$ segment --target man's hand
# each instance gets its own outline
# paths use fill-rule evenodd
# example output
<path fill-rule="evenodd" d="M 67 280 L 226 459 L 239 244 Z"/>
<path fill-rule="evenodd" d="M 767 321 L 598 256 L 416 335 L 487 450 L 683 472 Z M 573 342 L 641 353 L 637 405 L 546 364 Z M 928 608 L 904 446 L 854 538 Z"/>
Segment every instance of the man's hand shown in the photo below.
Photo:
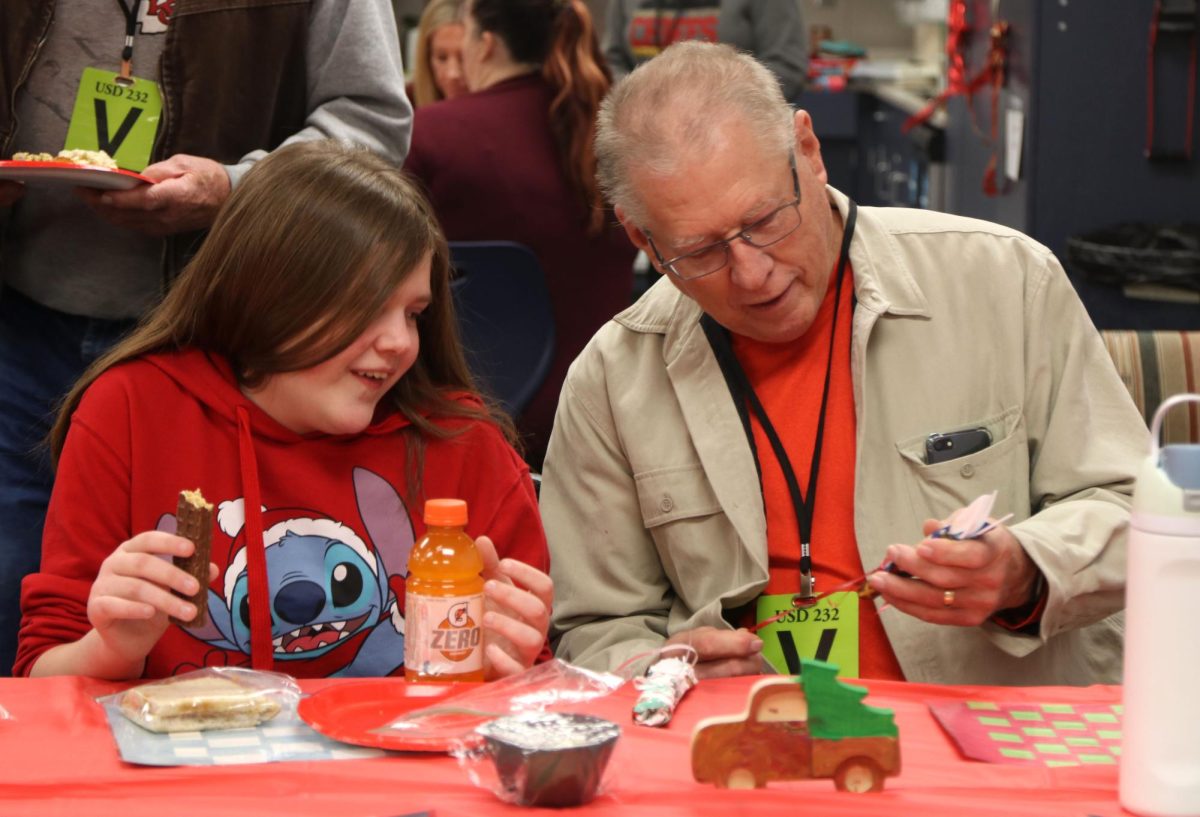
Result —
<path fill-rule="evenodd" d="M 927 538 L 943 524 L 931 519 L 924 522 L 925 539 L 918 546 L 894 545 L 888 548 L 887 557 L 900 569 L 920 579 L 907 578 L 878 571 L 868 578 L 868 583 L 893 606 L 910 615 L 932 623 L 965 626 L 978 626 L 999 611 L 1022 606 L 1028 602 L 1038 570 L 1013 534 L 1004 525 L 997 526 L 977 539 Z"/>
<path fill-rule="evenodd" d="M 0 207 L 5 207 L 10 206 L 23 196 L 25 188 L 24 184 L 17 182 L 4 180 L 0 182 Z"/>
<path fill-rule="evenodd" d="M 219 208 L 229 195 L 231 187 L 228 175 L 222 165 L 209 159 L 179 153 L 164 161 L 148 166 L 141 174 L 158 183 L 121 191 L 102 191 L 77 187 L 77 194 L 103 219 L 114 225 L 135 230 L 150 236 L 160 237 L 186 231 L 206 228 L 211 225 Z"/>
<path fill-rule="evenodd" d="M 709 627 L 702 627 L 678 633 L 667 639 L 667 644 L 687 644 L 697 650 L 696 677 L 702 679 L 761 674 L 768 671 L 761 656 L 763 644 L 760 638 L 744 629 L 726 630 Z"/>

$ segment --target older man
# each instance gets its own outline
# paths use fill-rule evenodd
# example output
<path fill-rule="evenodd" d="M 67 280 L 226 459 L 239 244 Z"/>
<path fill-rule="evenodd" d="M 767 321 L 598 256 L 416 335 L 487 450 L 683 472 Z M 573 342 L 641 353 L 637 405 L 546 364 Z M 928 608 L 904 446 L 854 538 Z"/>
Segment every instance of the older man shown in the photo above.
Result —
<path fill-rule="evenodd" d="M 860 208 L 829 186 L 810 117 L 787 106 L 771 73 L 727 46 L 687 43 L 670 47 L 615 88 L 602 109 L 597 144 L 603 182 L 629 235 L 666 278 L 600 331 L 574 365 L 565 384 L 546 463 L 542 503 L 558 597 L 552 628 L 558 656 L 587 666 L 612 667 L 670 642 L 696 646 L 702 676 L 763 672 L 765 663 L 786 671 L 804 654 L 832 659 L 849 675 L 936 682 L 1085 683 L 1119 679 L 1125 530 L 1134 465 L 1145 452 L 1146 430 L 1059 264 L 1044 246 L 1001 226 L 926 211 Z M 1009 523 L 964 540 L 934 533 L 951 511 L 995 490 L 994 515 L 1012 514 Z M 889 561 L 892 571 L 872 571 L 861 598 L 853 589 L 813 603 L 815 597 Z"/>

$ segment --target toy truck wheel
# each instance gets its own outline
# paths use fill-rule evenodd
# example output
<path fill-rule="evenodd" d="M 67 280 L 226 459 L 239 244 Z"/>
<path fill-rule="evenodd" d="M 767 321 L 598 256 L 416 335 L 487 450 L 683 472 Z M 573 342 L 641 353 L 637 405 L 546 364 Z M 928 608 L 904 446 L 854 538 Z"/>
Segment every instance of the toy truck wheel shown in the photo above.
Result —
<path fill-rule="evenodd" d="M 725 787 L 731 789 L 751 789 L 759 787 L 755 773 L 751 769 L 740 767 L 731 770 L 726 777 L 725 782 Z"/>
<path fill-rule="evenodd" d="M 835 783 L 837 790 L 849 792 L 860 793 L 882 791 L 884 782 L 884 775 L 878 764 L 869 758 L 863 757 L 854 757 L 843 762 L 838 768 L 835 775 Z"/>

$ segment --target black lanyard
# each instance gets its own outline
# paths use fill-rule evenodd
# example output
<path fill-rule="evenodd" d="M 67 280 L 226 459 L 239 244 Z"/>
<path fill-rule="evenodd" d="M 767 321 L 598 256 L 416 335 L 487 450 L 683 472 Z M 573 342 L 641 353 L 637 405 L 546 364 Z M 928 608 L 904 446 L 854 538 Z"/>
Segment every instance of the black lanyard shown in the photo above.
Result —
<path fill-rule="evenodd" d="M 133 49 L 138 13 L 142 0 L 132 0 L 132 6 L 125 0 L 118 0 L 125 14 L 126 22 L 125 40 L 121 55 L 121 79 L 131 80 Z"/>
<path fill-rule="evenodd" d="M 815 594 L 815 584 L 812 573 L 811 540 L 827 405 L 830 388 L 833 355 L 842 287 L 849 256 L 849 250 L 856 222 L 856 204 L 851 200 L 835 273 L 836 283 L 827 365 L 809 475 L 807 499 L 801 490 L 789 457 L 775 429 L 733 351 L 727 330 L 706 314 L 701 319 L 701 323 L 732 394 L 754 455 L 761 485 L 762 477 L 759 457 L 746 408 L 747 403 L 766 435 L 786 481 L 796 516 L 801 543 L 800 569 L 801 573 L 800 598 L 812 598 Z"/>

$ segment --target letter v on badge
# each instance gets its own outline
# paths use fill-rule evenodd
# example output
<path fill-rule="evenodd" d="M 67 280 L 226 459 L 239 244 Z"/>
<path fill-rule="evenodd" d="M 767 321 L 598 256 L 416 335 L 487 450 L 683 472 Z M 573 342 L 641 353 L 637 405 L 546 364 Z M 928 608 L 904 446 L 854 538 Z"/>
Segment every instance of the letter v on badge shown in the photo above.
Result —
<path fill-rule="evenodd" d="M 115 73 L 88 66 L 82 73 L 64 149 L 102 150 L 109 154 L 122 169 L 139 172 L 149 164 L 162 112 L 161 94 L 155 82 L 139 77 L 118 81 Z"/>
<path fill-rule="evenodd" d="M 798 674 L 801 658 L 821 660 L 838 666 L 838 677 L 859 677 L 859 596 L 853 591 L 832 594 L 810 607 L 795 608 L 792 604 L 793 594 L 760 595 L 756 610 L 756 621 L 761 622 L 786 610 L 792 612 L 781 620 L 762 627 L 758 632 L 763 641 L 763 657 L 781 673 Z"/>

